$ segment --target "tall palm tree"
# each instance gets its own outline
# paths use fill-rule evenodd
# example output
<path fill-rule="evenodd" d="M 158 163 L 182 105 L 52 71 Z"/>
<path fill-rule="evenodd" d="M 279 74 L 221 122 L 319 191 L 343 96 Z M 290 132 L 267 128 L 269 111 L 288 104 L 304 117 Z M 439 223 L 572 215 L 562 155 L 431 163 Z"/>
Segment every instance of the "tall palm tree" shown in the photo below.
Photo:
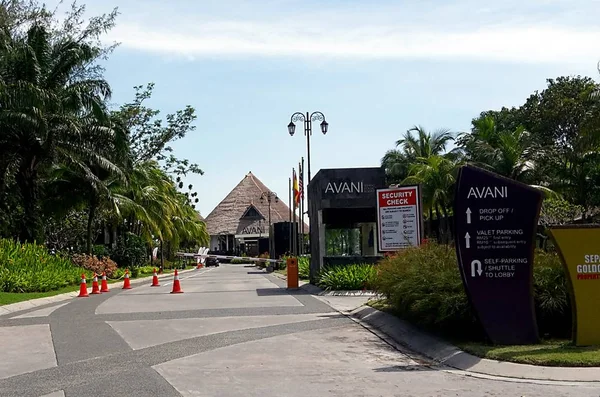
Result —
<path fill-rule="evenodd" d="M 402 182 L 408 184 L 420 184 L 422 190 L 423 210 L 429 213 L 429 218 L 432 222 L 434 213 L 439 221 L 439 237 L 440 241 L 449 241 L 451 237 L 451 226 L 449 221 L 449 217 L 452 206 L 458 167 L 460 165 L 446 156 L 438 155 L 434 155 L 427 157 L 419 157 L 416 162 L 411 166 L 410 175 Z"/>
<path fill-rule="evenodd" d="M 23 241 L 41 240 L 40 213 L 40 178 L 44 165 L 49 166 L 58 162 L 86 158 L 93 158 L 100 163 L 106 160 L 91 150 L 85 138 L 90 134 L 100 137 L 110 136 L 112 132 L 110 128 L 103 127 L 101 123 L 106 120 L 107 114 L 104 103 L 111 93 L 108 83 L 100 79 L 79 79 L 75 77 L 75 71 L 95 60 L 98 50 L 84 43 L 66 39 L 52 42 L 46 29 L 39 25 L 33 25 L 24 39 L 5 38 L 0 63 L 0 125 L 3 149 L 13 153 L 8 167 L 4 166 L 5 171 L 12 170 L 20 194 L 24 212 L 20 236 Z"/>
<path fill-rule="evenodd" d="M 396 149 L 389 150 L 382 159 L 381 161 L 388 177 L 390 183 L 399 183 L 408 176 L 411 165 L 415 163 L 420 158 L 426 158 L 444 153 L 449 143 L 454 140 L 454 134 L 447 129 L 439 129 L 433 132 L 427 132 L 423 126 L 414 126 L 405 133 L 402 138 L 396 141 Z"/>
<path fill-rule="evenodd" d="M 418 158 L 425 158 L 443 153 L 446 149 L 448 143 L 454 140 L 454 136 L 450 130 L 446 129 L 439 129 L 433 132 L 428 132 L 421 126 L 414 126 L 406 132 L 403 137 L 396 142 L 396 147 L 402 146 L 404 152 L 408 158 L 412 160 Z M 416 136 L 412 134 L 416 132 Z"/>
<path fill-rule="evenodd" d="M 156 161 L 145 161 L 135 165 L 129 174 L 129 184 L 119 191 L 120 196 L 128 201 L 118 201 L 123 204 L 120 212 L 127 218 L 129 226 L 134 233 L 141 235 L 149 242 L 158 237 L 159 241 L 172 240 L 176 242 L 187 239 L 206 243 L 208 236 L 204 223 L 199 220 L 197 214 L 187 201 L 187 197 L 182 193 L 178 192 L 173 180 L 159 166 Z"/>

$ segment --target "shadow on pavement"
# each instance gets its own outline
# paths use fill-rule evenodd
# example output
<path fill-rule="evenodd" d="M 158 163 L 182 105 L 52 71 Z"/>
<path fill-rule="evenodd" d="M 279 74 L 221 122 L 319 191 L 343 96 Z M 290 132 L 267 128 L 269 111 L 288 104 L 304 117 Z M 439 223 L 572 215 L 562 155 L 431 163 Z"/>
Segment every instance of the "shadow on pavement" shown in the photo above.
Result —
<path fill-rule="evenodd" d="M 275 296 L 288 295 L 292 296 L 297 295 L 307 295 L 308 293 L 301 289 L 292 290 L 288 290 L 284 287 L 282 288 L 256 288 L 256 292 L 258 296 Z"/>
<path fill-rule="evenodd" d="M 437 370 L 428 366 L 416 364 L 411 364 L 409 365 L 400 365 L 384 367 L 374 369 L 374 372 L 400 372 L 421 371 L 435 371 Z"/>

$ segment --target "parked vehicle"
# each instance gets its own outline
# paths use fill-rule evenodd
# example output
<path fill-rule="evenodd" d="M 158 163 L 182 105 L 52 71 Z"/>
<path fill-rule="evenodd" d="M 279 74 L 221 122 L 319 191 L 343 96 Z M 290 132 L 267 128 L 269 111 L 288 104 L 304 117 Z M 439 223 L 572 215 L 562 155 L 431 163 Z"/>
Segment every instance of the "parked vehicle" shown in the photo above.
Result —
<path fill-rule="evenodd" d="M 205 263 L 205 267 L 208 267 L 213 266 L 218 267 L 220 264 L 218 259 L 216 258 L 207 257 Z"/>

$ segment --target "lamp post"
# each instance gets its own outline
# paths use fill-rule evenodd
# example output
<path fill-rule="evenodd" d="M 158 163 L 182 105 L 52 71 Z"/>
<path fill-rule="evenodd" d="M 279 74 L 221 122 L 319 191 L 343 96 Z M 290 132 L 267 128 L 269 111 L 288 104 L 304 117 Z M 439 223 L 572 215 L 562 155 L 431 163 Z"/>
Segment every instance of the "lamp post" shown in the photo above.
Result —
<path fill-rule="evenodd" d="M 268 205 L 268 215 L 269 237 L 269 259 L 273 259 L 272 241 L 273 237 L 271 231 L 271 203 L 274 201 L 276 204 L 279 200 L 277 195 L 275 192 L 267 191 L 261 193 L 260 200 L 261 204 L 264 204 L 266 198 Z"/>
<path fill-rule="evenodd" d="M 291 137 L 294 135 L 296 127 L 295 122 L 302 121 L 304 122 L 304 132 L 306 136 L 307 140 L 307 153 L 308 175 L 307 186 L 311 179 L 310 143 L 310 137 L 312 133 L 312 121 L 321 121 L 320 125 L 322 133 L 326 134 L 328 130 L 328 124 L 323 113 L 318 111 L 316 111 L 311 114 L 307 113 L 305 114 L 298 112 L 292 114 L 290 123 L 288 125 L 288 131 Z"/>

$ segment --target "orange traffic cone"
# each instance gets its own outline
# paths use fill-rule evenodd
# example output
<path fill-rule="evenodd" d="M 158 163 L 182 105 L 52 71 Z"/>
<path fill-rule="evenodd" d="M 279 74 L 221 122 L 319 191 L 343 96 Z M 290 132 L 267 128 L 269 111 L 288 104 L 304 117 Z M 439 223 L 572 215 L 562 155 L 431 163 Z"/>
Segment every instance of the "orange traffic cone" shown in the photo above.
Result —
<path fill-rule="evenodd" d="M 87 290 L 87 286 L 85 276 L 85 274 L 82 274 L 81 278 L 80 291 L 78 297 L 89 297 Z"/>
<path fill-rule="evenodd" d="M 155 268 L 154 270 L 153 275 L 152 285 L 150 286 L 155 287 L 161 286 L 160 285 L 158 279 L 157 273 Z"/>
<path fill-rule="evenodd" d="M 180 283 L 177 269 L 175 269 L 173 287 L 173 289 L 171 293 L 183 293 Z"/>
<path fill-rule="evenodd" d="M 107 282 L 106 274 L 104 271 L 102 274 L 101 289 L 101 291 L 102 293 L 109 292 L 109 290 Z"/>
<path fill-rule="evenodd" d="M 199 269 L 203 268 L 203 264 L 201 260 L 199 260 L 197 265 L 197 269 Z"/>
<path fill-rule="evenodd" d="M 101 292 L 99 288 L 97 275 L 95 272 L 94 274 L 92 286 L 92 290 L 91 294 L 101 294 Z"/>
<path fill-rule="evenodd" d="M 129 271 L 127 270 L 125 270 L 124 281 L 123 289 L 130 289 L 132 288 L 130 284 Z"/>

